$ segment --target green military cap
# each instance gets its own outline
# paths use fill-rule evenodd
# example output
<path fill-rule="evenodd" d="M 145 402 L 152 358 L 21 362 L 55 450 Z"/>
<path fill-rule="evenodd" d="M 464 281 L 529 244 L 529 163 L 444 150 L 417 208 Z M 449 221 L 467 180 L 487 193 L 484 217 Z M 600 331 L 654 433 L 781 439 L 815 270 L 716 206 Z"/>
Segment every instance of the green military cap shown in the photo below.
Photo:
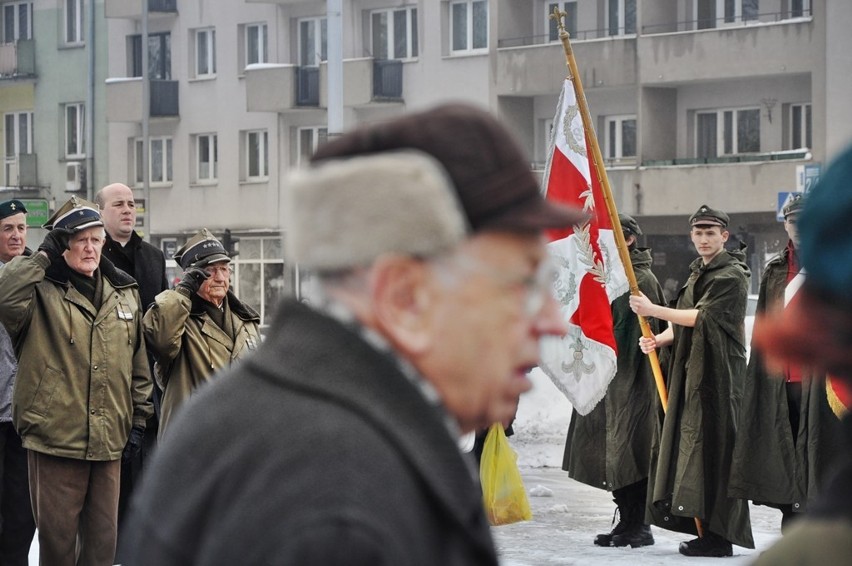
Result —
<path fill-rule="evenodd" d="M 27 211 L 24 205 L 20 200 L 14 199 L 0 203 L 0 220 L 21 213 L 26 213 Z"/>
<path fill-rule="evenodd" d="M 804 193 L 795 192 L 790 194 L 782 210 L 782 214 L 785 219 L 792 214 L 798 214 L 804 206 Z"/>
<path fill-rule="evenodd" d="M 637 221 L 632 217 L 626 214 L 620 213 L 618 215 L 623 232 L 627 232 L 635 236 L 643 235 Z"/>
<path fill-rule="evenodd" d="M 722 211 L 713 209 L 706 205 L 701 205 L 697 211 L 689 218 L 689 222 L 690 226 L 702 225 L 717 226 L 724 228 L 726 228 L 730 220 L 728 214 Z"/>
<path fill-rule="evenodd" d="M 73 196 L 68 201 L 63 204 L 42 227 L 49 230 L 56 228 L 61 228 L 77 232 L 89 228 L 104 225 L 101 219 L 98 205 L 87 200 Z"/>
<path fill-rule="evenodd" d="M 203 267 L 213 263 L 224 262 L 231 262 L 230 258 L 227 253 L 222 244 L 215 236 L 205 228 L 204 228 L 191 238 L 180 248 L 175 253 L 173 257 L 178 262 L 182 269 L 186 269 L 191 266 L 194 267 Z"/>

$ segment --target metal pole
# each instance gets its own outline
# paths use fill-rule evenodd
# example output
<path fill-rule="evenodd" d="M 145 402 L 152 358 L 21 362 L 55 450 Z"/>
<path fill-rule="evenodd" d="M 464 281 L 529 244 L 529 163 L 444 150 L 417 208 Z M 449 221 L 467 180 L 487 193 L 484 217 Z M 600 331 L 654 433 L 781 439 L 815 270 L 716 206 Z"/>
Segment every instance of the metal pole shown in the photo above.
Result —
<path fill-rule="evenodd" d="M 150 98 L 149 53 L 148 36 L 149 0 L 142 0 L 142 30 L 141 45 L 142 87 L 142 163 L 144 206 L 145 213 L 143 219 L 143 236 L 145 241 L 150 241 L 150 219 L 151 213 L 150 190 L 149 134 Z"/>
<path fill-rule="evenodd" d="M 95 181 L 94 156 L 95 152 L 94 133 L 95 97 L 94 93 L 95 71 L 95 57 L 96 53 L 95 42 L 95 0 L 89 0 L 87 8 L 88 24 L 86 45 L 88 62 L 87 77 L 87 84 L 85 126 L 85 149 L 86 157 L 85 161 L 86 181 L 86 197 L 90 202 L 93 198 Z"/>
<path fill-rule="evenodd" d="M 343 64 L 342 41 L 343 32 L 342 19 L 342 0 L 327 0 L 327 41 L 328 48 L 327 53 L 328 85 L 327 132 L 330 139 L 343 133 Z"/>

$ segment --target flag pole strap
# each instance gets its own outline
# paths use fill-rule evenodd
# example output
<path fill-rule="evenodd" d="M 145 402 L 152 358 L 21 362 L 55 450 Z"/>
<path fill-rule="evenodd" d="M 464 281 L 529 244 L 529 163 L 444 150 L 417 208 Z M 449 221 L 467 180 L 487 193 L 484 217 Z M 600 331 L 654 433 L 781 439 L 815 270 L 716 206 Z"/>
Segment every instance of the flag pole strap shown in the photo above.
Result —
<path fill-rule="evenodd" d="M 563 18 L 567 17 L 567 13 L 555 7 L 549 18 L 555 21 L 559 30 L 559 37 L 563 47 L 569 72 L 567 79 L 573 83 L 575 93 L 585 132 L 593 157 L 593 164 L 600 184 L 610 220 L 617 249 L 627 277 L 631 294 L 638 296 L 640 292 L 623 233 L 605 168 L 603 158 L 589 111 L 576 61 L 570 43 L 569 34 L 564 26 Z M 668 397 L 666 387 L 656 350 L 652 350 L 648 355 L 663 410 L 667 411 Z M 637 315 L 642 333 L 645 338 L 652 338 L 653 334 L 644 316 Z M 703 529 L 700 519 L 696 517 L 695 520 L 698 536 L 703 538 Z"/>

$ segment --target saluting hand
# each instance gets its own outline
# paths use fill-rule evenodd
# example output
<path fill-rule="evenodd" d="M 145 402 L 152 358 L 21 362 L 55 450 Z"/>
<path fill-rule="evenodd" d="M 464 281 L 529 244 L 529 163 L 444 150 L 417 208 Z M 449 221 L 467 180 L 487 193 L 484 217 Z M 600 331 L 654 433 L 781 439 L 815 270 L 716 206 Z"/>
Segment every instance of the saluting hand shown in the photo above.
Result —
<path fill-rule="evenodd" d="M 184 272 L 181 281 L 176 285 L 176 290 L 181 291 L 187 296 L 190 297 L 197 292 L 206 279 L 209 278 L 209 274 L 201 268 L 197 267 L 188 267 Z"/>

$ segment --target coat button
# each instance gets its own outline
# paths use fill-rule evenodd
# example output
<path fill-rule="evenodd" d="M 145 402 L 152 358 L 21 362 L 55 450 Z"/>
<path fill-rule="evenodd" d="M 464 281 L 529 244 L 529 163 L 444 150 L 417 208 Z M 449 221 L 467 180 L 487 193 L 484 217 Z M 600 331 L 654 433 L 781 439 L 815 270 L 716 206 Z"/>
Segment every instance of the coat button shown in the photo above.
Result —
<path fill-rule="evenodd" d="M 679 511 L 683 511 L 684 509 L 684 507 L 683 506 L 679 506 L 678 509 Z"/>
<path fill-rule="evenodd" d="M 99 369 L 98 368 L 98 365 L 94 365 L 93 368 L 95 370 Z"/>
<path fill-rule="evenodd" d="M 95 415 L 96 411 L 93 409 L 89 412 L 93 415 Z"/>
<path fill-rule="evenodd" d="M 800 504 L 798 503 L 794 503 L 793 506 L 795 509 L 799 509 L 800 508 Z"/>

